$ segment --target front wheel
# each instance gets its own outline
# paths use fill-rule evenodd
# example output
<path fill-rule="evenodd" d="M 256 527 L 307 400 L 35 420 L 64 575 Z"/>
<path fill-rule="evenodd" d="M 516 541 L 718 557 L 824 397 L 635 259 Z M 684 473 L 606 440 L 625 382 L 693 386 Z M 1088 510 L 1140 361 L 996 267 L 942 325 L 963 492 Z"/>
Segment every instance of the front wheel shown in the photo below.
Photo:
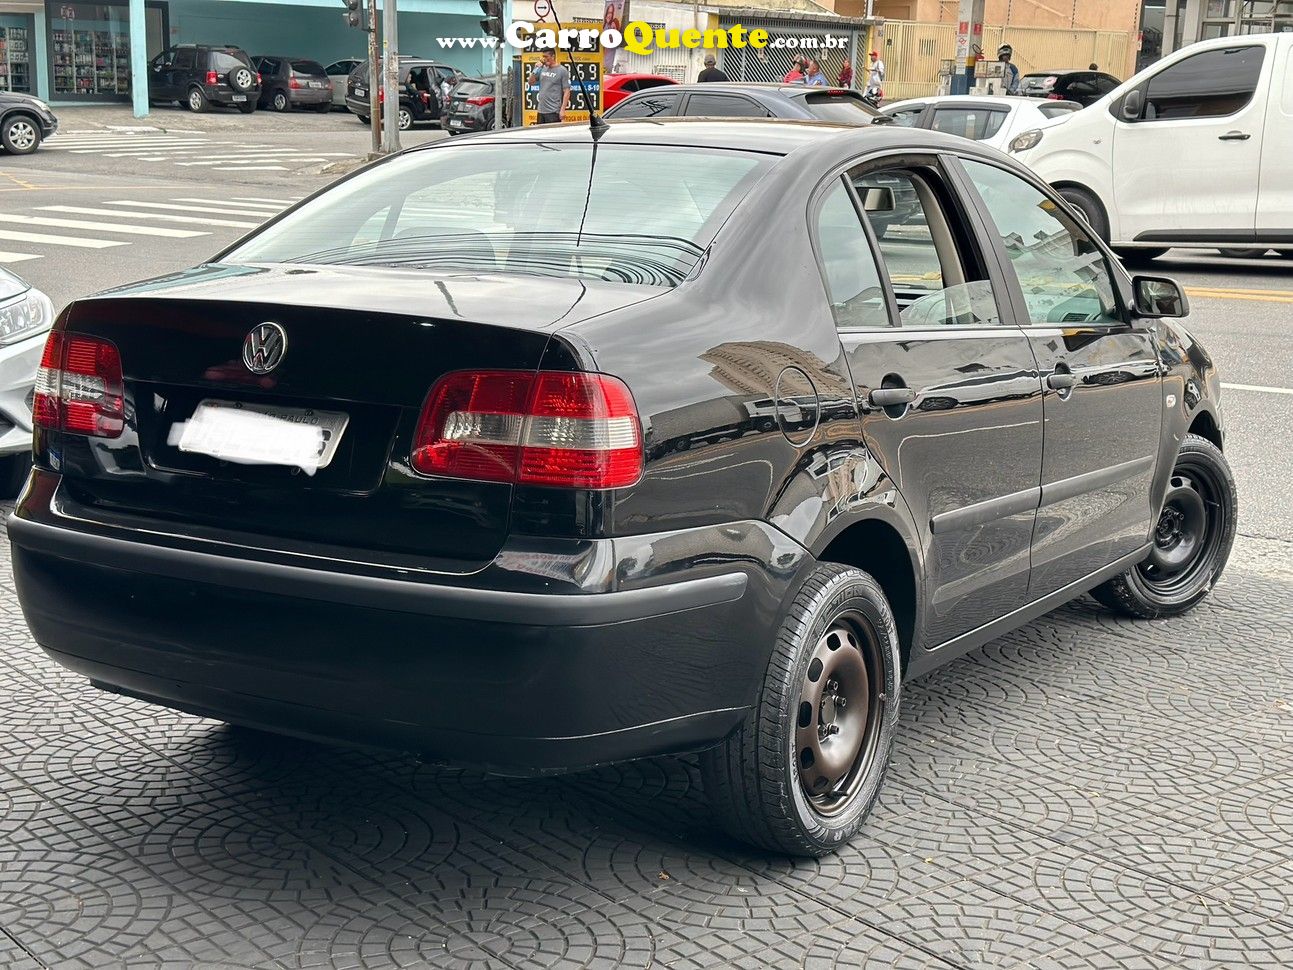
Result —
<path fill-rule="evenodd" d="M 1097 198 L 1086 190 L 1075 186 L 1066 186 L 1058 190 L 1058 194 L 1073 207 L 1094 232 L 1104 241 L 1108 241 L 1110 237 L 1110 230 L 1107 216 L 1103 206 Z"/>
<path fill-rule="evenodd" d="M 1237 492 L 1233 476 L 1221 450 L 1203 437 L 1189 434 L 1181 446 L 1153 535 L 1153 549 L 1143 562 L 1091 591 L 1103 605 L 1129 616 L 1148 619 L 1180 615 L 1190 610 L 1209 594 L 1224 569 L 1234 541 L 1238 515 Z"/>
<path fill-rule="evenodd" d="M 1123 248 L 1115 250 L 1125 265 L 1131 266 L 1144 265 L 1167 253 L 1167 248 L 1156 248 Z"/>
<path fill-rule="evenodd" d="M 34 153 L 41 143 L 41 133 L 38 124 L 27 115 L 14 115 L 5 121 L 0 129 L 0 143 L 6 152 L 17 155 L 24 155 Z"/>
<path fill-rule="evenodd" d="M 718 820 L 734 837 L 763 848 L 790 855 L 816 857 L 835 851 L 859 830 L 877 798 L 892 749 L 900 701 L 901 659 L 894 617 L 880 586 L 866 572 L 836 564 L 819 564 L 802 584 L 778 633 L 758 702 L 732 736 L 700 758 L 705 790 Z"/>
<path fill-rule="evenodd" d="M 1251 248 L 1224 248 L 1219 250 L 1220 254 L 1229 258 L 1246 259 L 1252 259 L 1264 257 L 1268 251 L 1267 249 Z"/>

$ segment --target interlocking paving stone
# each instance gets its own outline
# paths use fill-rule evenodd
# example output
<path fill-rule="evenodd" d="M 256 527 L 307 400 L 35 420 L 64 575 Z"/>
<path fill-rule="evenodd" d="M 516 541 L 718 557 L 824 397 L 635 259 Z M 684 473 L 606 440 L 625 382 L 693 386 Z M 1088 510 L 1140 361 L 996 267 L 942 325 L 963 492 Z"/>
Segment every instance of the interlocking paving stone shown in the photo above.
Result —
<path fill-rule="evenodd" d="M 886 790 L 861 836 L 835 856 L 815 861 L 771 857 L 726 839 L 710 823 L 694 758 L 664 758 L 548 780 L 484 779 L 395 754 L 375 754 L 284 739 L 186 716 L 100 691 L 49 661 L 30 640 L 15 601 L 7 551 L 0 554 L 0 969 L 135 968 L 142 970 L 307 970 L 434 967 L 834 967 L 1176 970 L 1293 965 L 1293 599 L 1293 585 L 1237 573 L 1190 618 L 1142 623 L 1121 620 L 1085 599 L 1000 639 L 905 689 L 903 720 Z"/>

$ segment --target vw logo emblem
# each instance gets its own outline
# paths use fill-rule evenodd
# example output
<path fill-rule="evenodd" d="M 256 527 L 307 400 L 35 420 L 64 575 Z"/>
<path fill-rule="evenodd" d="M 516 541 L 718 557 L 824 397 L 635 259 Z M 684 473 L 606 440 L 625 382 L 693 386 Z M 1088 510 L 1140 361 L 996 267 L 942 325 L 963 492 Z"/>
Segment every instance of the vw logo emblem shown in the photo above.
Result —
<path fill-rule="evenodd" d="M 242 355 L 243 361 L 248 370 L 256 374 L 267 374 L 276 368 L 283 360 L 287 347 L 287 336 L 283 327 L 276 322 L 264 322 L 254 327 L 244 340 Z"/>

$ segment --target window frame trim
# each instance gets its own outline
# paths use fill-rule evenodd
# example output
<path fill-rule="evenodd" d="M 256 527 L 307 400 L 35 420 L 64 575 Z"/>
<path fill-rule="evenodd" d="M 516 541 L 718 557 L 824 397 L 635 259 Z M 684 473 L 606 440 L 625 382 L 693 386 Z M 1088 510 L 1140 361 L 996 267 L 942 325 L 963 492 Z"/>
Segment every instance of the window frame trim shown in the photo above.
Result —
<path fill-rule="evenodd" d="M 1143 99 L 1140 117 L 1130 121 L 1121 115 L 1121 105 L 1131 91 L 1127 92 L 1112 105 L 1116 120 L 1129 125 L 1150 125 L 1192 122 L 1205 122 L 1235 117 L 1249 108 L 1258 100 L 1257 96 L 1262 87 L 1262 80 L 1267 70 L 1269 46 L 1262 43 L 1238 43 L 1192 53 L 1165 66 L 1132 89 L 1141 93 Z M 1228 114 L 1170 118 L 1146 118 L 1144 114 L 1149 104 L 1149 89 L 1154 80 L 1176 67 L 1190 60 L 1220 51 L 1238 50 L 1247 48 L 1261 50 L 1262 59 L 1254 89 L 1249 98 L 1243 105 Z"/>

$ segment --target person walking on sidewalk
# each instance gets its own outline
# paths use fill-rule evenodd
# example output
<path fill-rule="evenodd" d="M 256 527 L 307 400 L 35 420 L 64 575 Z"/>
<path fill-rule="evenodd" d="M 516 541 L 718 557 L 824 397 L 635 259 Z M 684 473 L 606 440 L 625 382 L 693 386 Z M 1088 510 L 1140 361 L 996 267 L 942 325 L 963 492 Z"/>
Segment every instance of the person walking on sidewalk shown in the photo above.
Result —
<path fill-rule="evenodd" d="M 882 97 L 886 71 L 885 64 L 878 51 L 870 51 L 871 64 L 868 82 L 867 93 L 873 95 L 877 98 Z"/>
<path fill-rule="evenodd" d="M 722 71 L 716 67 L 716 56 L 711 52 L 705 54 L 704 59 L 704 69 L 698 74 L 698 82 L 725 82 L 729 81 L 728 76 Z"/>
<path fill-rule="evenodd" d="M 529 77 L 529 85 L 538 85 L 537 107 L 539 124 L 559 123 L 564 120 L 564 114 L 568 109 L 571 96 L 571 85 L 569 72 L 565 67 L 557 64 L 555 52 L 550 50 L 542 53 L 542 62 Z"/>

